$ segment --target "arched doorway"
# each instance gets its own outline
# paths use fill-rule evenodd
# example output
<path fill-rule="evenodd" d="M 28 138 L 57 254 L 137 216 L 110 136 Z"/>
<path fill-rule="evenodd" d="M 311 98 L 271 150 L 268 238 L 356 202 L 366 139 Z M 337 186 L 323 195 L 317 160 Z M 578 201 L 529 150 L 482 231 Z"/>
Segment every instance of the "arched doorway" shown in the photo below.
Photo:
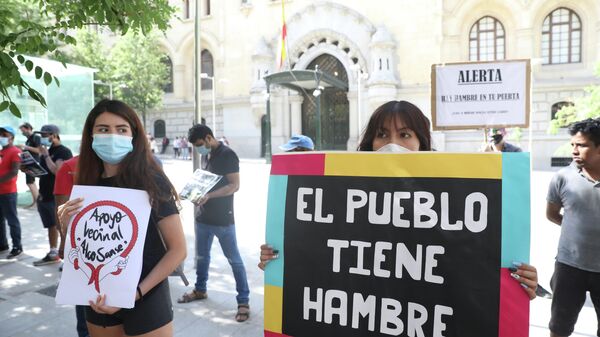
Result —
<path fill-rule="evenodd" d="M 346 91 L 333 87 L 329 87 L 324 89 L 318 97 L 313 96 L 313 91 L 303 91 L 304 99 L 302 105 L 302 133 L 316 140 L 316 100 L 320 100 L 321 108 L 321 149 L 326 150 L 346 150 L 349 136 L 349 104 Z M 318 64 L 318 70 L 335 77 L 341 81 L 348 83 L 348 76 L 342 63 L 336 58 L 329 54 L 322 54 L 316 58 L 308 65 L 307 70 L 314 70 Z"/>
<path fill-rule="evenodd" d="M 154 137 L 157 138 L 162 138 L 166 136 L 166 130 L 165 121 L 163 120 L 156 120 L 154 123 Z"/>

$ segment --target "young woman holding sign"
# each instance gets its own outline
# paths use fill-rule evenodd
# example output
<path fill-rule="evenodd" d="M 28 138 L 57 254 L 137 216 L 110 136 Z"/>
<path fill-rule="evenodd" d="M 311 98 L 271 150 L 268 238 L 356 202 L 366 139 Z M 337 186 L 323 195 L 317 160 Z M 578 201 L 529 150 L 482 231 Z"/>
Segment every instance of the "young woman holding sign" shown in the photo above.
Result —
<path fill-rule="evenodd" d="M 378 107 L 372 115 L 368 123 L 358 147 L 358 151 L 379 151 L 396 152 L 419 151 L 432 151 L 432 145 L 429 119 L 414 105 L 406 101 L 390 101 Z M 514 267 L 510 268 L 512 277 L 518 281 L 531 299 L 536 298 L 537 280 L 537 273 L 536 268 L 524 263 L 514 263 Z M 269 261 L 278 257 L 278 251 L 269 245 L 264 243 L 261 248 L 259 268 L 263 269 Z"/>
<path fill-rule="evenodd" d="M 178 197 L 174 188 L 153 157 L 149 147 L 143 126 L 135 111 L 124 103 L 116 100 L 101 100 L 90 112 L 85 123 L 82 136 L 81 149 L 75 181 L 78 185 L 94 185 L 145 190 L 149 195 L 152 209 L 145 240 L 142 270 L 137 290 L 135 306 L 131 309 L 122 309 L 105 305 L 106 295 L 99 295 L 95 302 L 90 301 L 90 306 L 86 308 L 86 318 L 90 336 L 130 336 L 139 335 L 160 337 L 173 335 L 173 314 L 167 277 L 186 257 L 186 244 L 177 205 Z M 67 202 L 58 209 L 59 220 L 63 228 L 67 225 L 71 217 L 81 209 L 84 201 L 80 198 Z"/>

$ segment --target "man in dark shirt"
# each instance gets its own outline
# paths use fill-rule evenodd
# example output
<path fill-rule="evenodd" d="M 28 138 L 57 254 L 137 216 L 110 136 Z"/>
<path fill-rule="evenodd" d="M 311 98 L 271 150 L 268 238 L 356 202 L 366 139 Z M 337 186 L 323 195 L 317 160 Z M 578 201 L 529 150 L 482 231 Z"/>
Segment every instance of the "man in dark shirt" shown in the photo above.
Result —
<path fill-rule="evenodd" d="M 492 128 L 488 133 L 488 138 L 489 142 L 485 144 L 484 143 L 483 152 L 522 152 L 521 148 L 505 141 L 505 138 L 507 133 L 505 128 Z"/>
<path fill-rule="evenodd" d="M 41 144 L 39 148 L 41 166 L 49 173 L 40 177 L 40 183 L 39 196 L 37 202 L 37 206 L 44 228 L 47 228 L 50 248 L 50 252 L 40 260 L 34 261 L 33 265 L 38 266 L 60 262 L 60 258 L 58 252 L 58 243 L 59 231 L 56 219 L 56 206 L 54 194 L 55 175 L 64 162 L 72 157 L 71 151 L 66 147 L 62 145 L 59 134 L 60 132 L 57 126 L 49 124 L 45 125 L 41 128 Z"/>
<path fill-rule="evenodd" d="M 29 152 L 33 159 L 39 162 L 39 148 L 41 139 L 39 134 L 33 132 L 33 128 L 31 124 L 25 121 L 19 128 L 23 136 L 27 137 L 26 144 L 17 146 L 24 152 Z M 32 204 L 27 207 L 32 207 L 35 203 L 38 197 L 38 190 L 37 186 L 35 182 L 35 177 L 28 174 L 26 174 L 26 183 L 29 188 L 32 195 Z"/>
<path fill-rule="evenodd" d="M 217 237 L 223 251 L 231 266 L 236 283 L 238 309 L 235 318 L 239 322 L 247 321 L 249 314 L 249 290 L 245 268 L 238 249 L 234 222 L 233 195 L 239 188 L 239 159 L 233 150 L 215 139 L 211 129 L 204 125 L 198 124 L 189 130 L 188 139 L 196 148 L 199 153 L 207 158 L 204 169 L 224 177 L 203 197 L 197 203 L 200 209 L 195 218 L 196 246 L 196 269 L 197 277 L 194 290 L 183 295 L 177 302 L 184 303 L 207 298 L 207 284 L 210 259 L 210 253 L 213 237 Z"/>

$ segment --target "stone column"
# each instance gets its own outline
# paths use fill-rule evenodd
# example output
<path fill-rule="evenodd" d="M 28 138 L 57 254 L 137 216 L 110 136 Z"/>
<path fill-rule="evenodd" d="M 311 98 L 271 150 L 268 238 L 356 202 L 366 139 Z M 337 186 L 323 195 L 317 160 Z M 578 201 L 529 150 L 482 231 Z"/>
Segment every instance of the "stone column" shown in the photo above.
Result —
<path fill-rule="evenodd" d="M 299 94 L 294 92 L 290 92 L 289 102 L 290 106 L 290 122 L 291 127 L 290 131 L 290 135 L 298 134 L 302 134 L 302 105 L 304 98 L 303 96 Z"/>

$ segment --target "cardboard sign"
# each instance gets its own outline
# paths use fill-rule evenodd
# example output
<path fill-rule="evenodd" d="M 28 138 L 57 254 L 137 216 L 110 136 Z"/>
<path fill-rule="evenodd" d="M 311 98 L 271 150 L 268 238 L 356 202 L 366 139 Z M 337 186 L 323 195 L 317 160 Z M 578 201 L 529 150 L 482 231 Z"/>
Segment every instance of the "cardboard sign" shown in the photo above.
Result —
<path fill-rule="evenodd" d="M 515 60 L 511 61 L 437 64 L 432 66 L 431 77 L 432 88 L 431 93 L 431 99 L 433 130 L 471 129 L 497 127 L 528 127 L 530 110 L 530 60 Z"/>
<path fill-rule="evenodd" d="M 268 201 L 266 242 L 279 250 L 279 258 L 267 264 L 265 279 L 265 337 L 362 336 L 480 336 L 519 337 L 528 335 L 529 298 L 507 269 L 515 261 L 528 262 L 530 217 L 529 158 L 528 153 L 460 154 L 418 152 L 397 154 L 367 153 L 331 153 L 285 154 L 273 156 Z"/>
<path fill-rule="evenodd" d="M 84 206 L 72 219 L 67 230 L 63 271 L 56 298 L 58 304 L 90 305 L 88 301 L 95 301 L 98 294 L 106 294 L 106 305 L 131 309 L 134 305 L 137 287 L 142 268 L 143 250 L 150 213 L 149 195 L 144 191 L 128 189 L 94 186 L 81 186 L 75 185 L 70 198 L 84 197 Z"/>

